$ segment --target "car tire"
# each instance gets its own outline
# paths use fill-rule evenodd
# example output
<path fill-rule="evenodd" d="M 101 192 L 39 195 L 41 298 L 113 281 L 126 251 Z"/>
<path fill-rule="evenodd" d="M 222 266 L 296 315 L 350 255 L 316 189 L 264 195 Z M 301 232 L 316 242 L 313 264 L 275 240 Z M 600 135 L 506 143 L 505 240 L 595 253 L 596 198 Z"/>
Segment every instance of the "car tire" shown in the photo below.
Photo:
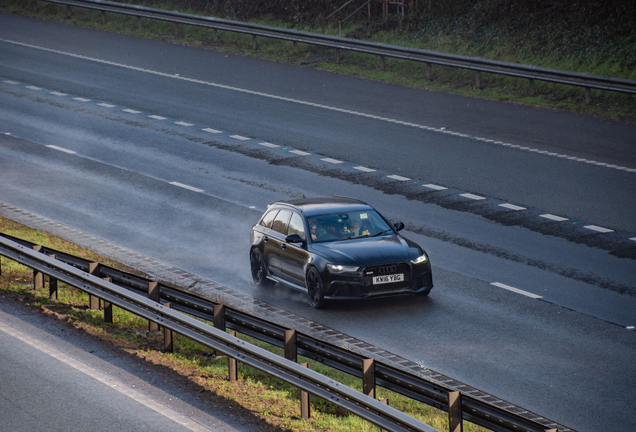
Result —
<path fill-rule="evenodd" d="M 266 277 L 267 273 L 266 267 L 261 253 L 259 249 L 255 248 L 250 252 L 250 257 L 251 271 L 252 277 L 254 284 L 261 288 L 265 288 L 273 286 L 275 283 Z"/>
<path fill-rule="evenodd" d="M 316 268 L 313 267 L 308 270 L 306 278 L 306 286 L 308 294 L 309 300 L 309 304 L 312 308 L 316 309 L 320 309 L 324 307 L 327 301 L 324 298 L 324 293 L 322 281 L 319 273 Z"/>

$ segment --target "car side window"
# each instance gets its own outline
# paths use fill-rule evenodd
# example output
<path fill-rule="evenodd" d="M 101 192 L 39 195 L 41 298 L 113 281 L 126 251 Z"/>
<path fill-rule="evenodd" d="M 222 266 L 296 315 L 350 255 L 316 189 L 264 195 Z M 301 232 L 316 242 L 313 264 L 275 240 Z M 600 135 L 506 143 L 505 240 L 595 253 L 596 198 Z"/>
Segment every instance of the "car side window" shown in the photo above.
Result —
<path fill-rule="evenodd" d="M 272 222 L 278 211 L 277 209 L 268 212 L 261 220 L 260 225 L 269 228 L 271 227 Z"/>
<path fill-rule="evenodd" d="M 276 216 L 274 220 L 272 225 L 272 229 L 284 235 L 286 235 L 288 227 L 288 223 L 292 212 L 289 210 L 280 210 Z"/>
<path fill-rule="evenodd" d="M 303 219 L 300 214 L 293 212 L 292 216 L 289 224 L 288 235 L 297 234 L 304 239 L 305 237 L 305 231 L 304 226 Z"/>

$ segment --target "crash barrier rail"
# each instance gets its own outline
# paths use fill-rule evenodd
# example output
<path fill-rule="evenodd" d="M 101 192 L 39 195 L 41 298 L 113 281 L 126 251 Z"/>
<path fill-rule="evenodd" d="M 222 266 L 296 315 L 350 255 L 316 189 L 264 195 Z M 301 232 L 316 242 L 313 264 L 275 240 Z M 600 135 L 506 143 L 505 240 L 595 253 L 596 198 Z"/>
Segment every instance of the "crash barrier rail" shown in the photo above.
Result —
<path fill-rule="evenodd" d="M 519 409 L 520 413 L 514 413 L 476 398 L 347 350 L 231 308 L 178 288 L 70 255 L 8 235 L 0 233 L 0 253 L 33 269 L 35 289 L 44 287 L 44 274 L 49 275 L 49 291 L 52 297 L 56 296 L 57 279 L 87 292 L 91 309 L 99 309 L 99 298 L 104 301 L 104 319 L 112 323 L 112 304 L 120 307 L 149 320 L 156 331 L 158 325 L 204 344 L 228 356 L 230 380 L 236 380 L 236 360 L 244 363 L 335 404 L 387 430 L 394 431 L 434 431 L 431 427 L 375 400 L 376 385 L 447 412 L 449 417 L 449 432 L 460 431 L 463 419 L 497 432 L 557 432 L 555 424 L 535 414 Z M 295 363 L 298 354 L 362 379 L 363 393 L 358 392 Z M 284 349 L 284 358 L 249 344 L 226 333 L 226 328 Z M 301 395 L 301 412 L 304 419 L 309 417 L 308 398 Z M 172 336 L 164 331 L 164 345 L 167 350 L 172 350 Z M 215 323 L 212 327 L 178 312 Z"/>
<path fill-rule="evenodd" d="M 67 5 L 67 17 L 71 16 L 71 6 L 102 11 L 102 23 L 106 23 L 105 13 L 110 12 L 138 17 L 138 27 L 141 27 L 141 18 L 160 20 L 174 23 L 175 37 L 179 31 L 179 24 L 198 26 L 213 29 L 213 41 L 218 42 L 218 30 L 248 34 L 252 35 L 252 49 L 257 50 L 257 36 L 292 41 L 295 51 L 298 43 L 302 43 L 335 49 L 336 62 L 341 62 L 341 50 L 358 52 L 379 56 L 379 69 L 385 71 L 385 57 L 422 62 L 426 64 L 427 79 L 431 79 L 432 64 L 475 71 L 475 88 L 482 89 L 481 72 L 490 73 L 519 78 L 528 79 L 528 93 L 533 96 L 535 80 L 582 87 L 585 89 L 585 99 L 588 104 L 591 99 L 590 89 L 636 94 L 636 81 L 532 66 L 443 53 L 432 51 L 371 42 L 296 30 L 286 29 L 209 17 L 155 9 L 134 5 L 95 0 L 39 0 L 51 3 Z M 33 0 L 33 11 L 37 11 L 37 0 Z"/>

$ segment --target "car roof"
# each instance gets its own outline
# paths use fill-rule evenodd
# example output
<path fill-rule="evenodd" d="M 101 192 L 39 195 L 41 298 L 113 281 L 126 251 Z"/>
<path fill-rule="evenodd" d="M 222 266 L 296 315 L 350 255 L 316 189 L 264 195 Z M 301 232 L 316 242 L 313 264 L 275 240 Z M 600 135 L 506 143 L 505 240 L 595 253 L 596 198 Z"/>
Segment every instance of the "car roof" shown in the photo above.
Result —
<path fill-rule="evenodd" d="M 332 197 L 323 197 L 307 198 L 285 201 L 274 202 L 271 206 L 275 205 L 290 206 L 302 212 L 305 216 L 309 216 L 335 212 L 342 211 L 351 211 L 356 210 L 373 209 L 368 204 L 362 201 L 352 198 L 340 196 L 336 196 Z"/>

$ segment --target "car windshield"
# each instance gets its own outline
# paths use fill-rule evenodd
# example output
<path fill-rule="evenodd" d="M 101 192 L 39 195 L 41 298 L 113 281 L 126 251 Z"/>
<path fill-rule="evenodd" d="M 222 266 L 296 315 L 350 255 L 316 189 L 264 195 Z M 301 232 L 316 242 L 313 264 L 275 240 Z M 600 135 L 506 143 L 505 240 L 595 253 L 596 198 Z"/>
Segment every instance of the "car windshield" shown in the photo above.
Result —
<path fill-rule="evenodd" d="M 378 235 L 391 229 L 384 219 L 374 210 L 364 210 L 362 211 L 354 211 L 314 216 L 309 217 L 307 221 L 311 232 L 311 238 L 314 243 L 348 240 L 355 238 L 369 237 Z"/>

